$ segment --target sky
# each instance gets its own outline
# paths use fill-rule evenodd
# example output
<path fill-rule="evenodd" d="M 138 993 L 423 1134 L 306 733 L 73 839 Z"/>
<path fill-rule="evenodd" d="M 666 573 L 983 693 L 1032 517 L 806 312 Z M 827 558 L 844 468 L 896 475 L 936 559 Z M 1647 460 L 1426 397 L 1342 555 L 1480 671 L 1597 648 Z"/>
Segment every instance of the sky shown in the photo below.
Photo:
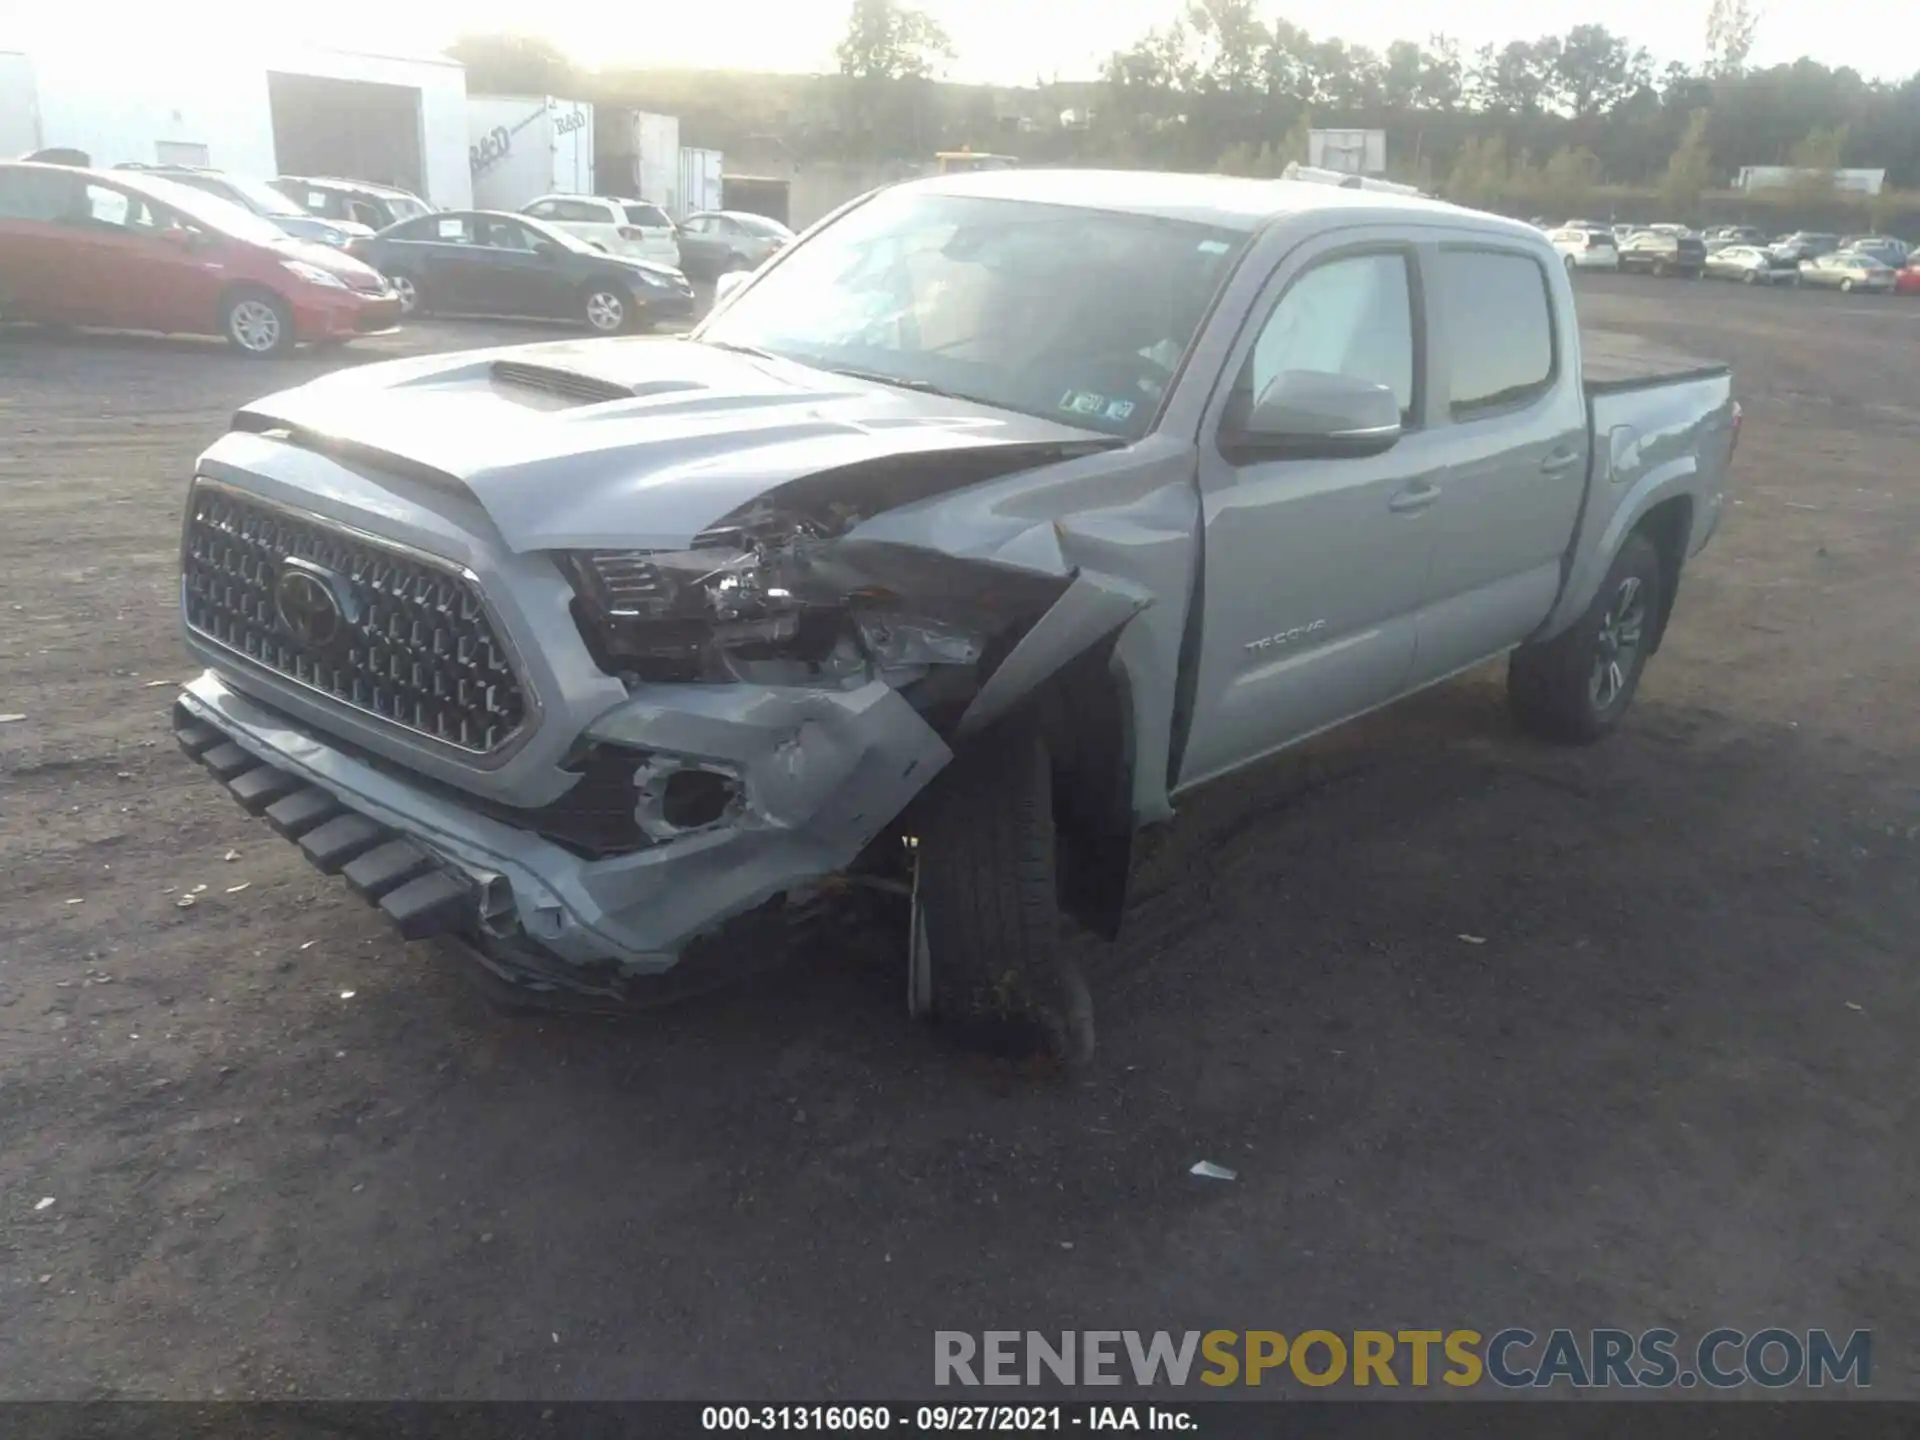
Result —
<path fill-rule="evenodd" d="M 315 8 L 259 5 L 258 0 L 173 0 L 154 45 L 190 43 L 202 52 L 223 43 L 243 47 L 247 36 L 396 53 L 434 53 L 461 32 L 496 30 L 539 35 L 590 67 L 635 65 L 797 71 L 830 70 L 850 0 L 719 0 L 703 6 L 660 0 L 618 11 L 610 7 L 529 6 L 522 0 L 336 0 Z M 1264 8 L 1269 17 L 1282 14 L 1317 37 L 1334 36 L 1375 48 L 1442 29 L 1465 47 L 1564 32 L 1576 24 L 1598 22 L 1651 51 L 1658 61 L 1702 59 L 1707 0 L 1533 0 L 1446 0 L 1282 0 Z M 945 26 L 959 52 L 944 74 L 955 81 L 1029 85 L 1036 79 L 1093 79 L 1102 58 L 1180 12 L 1183 0 L 918 0 Z M 1822 6 L 1777 2 L 1761 22 L 1752 62 L 1762 66 L 1808 56 L 1832 66 L 1850 66 L 1871 77 L 1900 78 L 1920 67 L 1920 14 L 1903 0 L 1869 4 L 1857 13 L 1881 12 L 1874 23 L 1838 25 Z M 25 0 L 0 0 L 0 48 L 31 48 L 36 38 L 97 34 L 99 19 L 85 1 L 62 10 L 33 6 L 31 18 L 6 13 Z M 128 47 L 125 11 L 113 17 L 120 48 Z"/>

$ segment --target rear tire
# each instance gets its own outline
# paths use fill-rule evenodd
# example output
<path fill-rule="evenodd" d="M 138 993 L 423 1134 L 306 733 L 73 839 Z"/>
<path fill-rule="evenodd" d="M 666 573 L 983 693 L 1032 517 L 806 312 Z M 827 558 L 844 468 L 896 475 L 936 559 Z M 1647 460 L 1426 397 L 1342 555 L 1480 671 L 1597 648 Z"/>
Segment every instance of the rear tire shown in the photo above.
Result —
<path fill-rule="evenodd" d="M 276 358 L 291 353 L 296 343 L 293 319 L 290 309 L 278 296 L 261 289 L 244 289 L 228 297 L 222 308 L 221 332 L 233 348 L 253 358 Z"/>
<path fill-rule="evenodd" d="M 1092 1003 L 1085 981 L 1063 945 L 1064 919 L 1057 900 L 1050 759 L 1038 733 L 1029 723 L 1013 722 L 981 738 L 937 780 L 918 815 L 913 939 L 914 1005 L 967 1044 L 999 1054 L 1044 1052 L 1065 1064 L 1083 1063 L 1095 1049 Z"/>
<path fill-rule="evenodd" d="M 1508 689 L 1510 710 L 1523 729 L 1544 739 L 1571 744 L 1593 743 L 1611 731 L 1629 708 L 1644 668 L 1668 584 L 1658 551 L 1644 534 L 1630 534 L 1588 610 L 1564 631 L 1542 644 L 1521 646 L 1509 658 Z"/>
<path fill-rule="evenodd" d="M 1855 288 L 1853 280 L 1850 277 L 1842 280 L 1839 287 L 1842 292 L 1850 292 Z"/>

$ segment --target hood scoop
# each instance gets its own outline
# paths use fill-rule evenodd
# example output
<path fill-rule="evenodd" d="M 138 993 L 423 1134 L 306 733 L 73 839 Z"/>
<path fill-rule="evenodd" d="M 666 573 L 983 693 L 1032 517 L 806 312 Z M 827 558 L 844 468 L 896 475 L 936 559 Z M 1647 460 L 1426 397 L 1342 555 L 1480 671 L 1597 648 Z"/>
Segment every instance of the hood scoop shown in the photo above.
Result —
<path fill-rule="evenodd" d="M 579 371 L 512 360 L 495 360 L 489 368 L 489 377 L 494 386 L 560 401 L 562 405 L 546 405 L 538 408 L 562 408 L 566 405 L 588 405 L 706 388 L 695 381 L 664 379 L 626 385 Z"/>

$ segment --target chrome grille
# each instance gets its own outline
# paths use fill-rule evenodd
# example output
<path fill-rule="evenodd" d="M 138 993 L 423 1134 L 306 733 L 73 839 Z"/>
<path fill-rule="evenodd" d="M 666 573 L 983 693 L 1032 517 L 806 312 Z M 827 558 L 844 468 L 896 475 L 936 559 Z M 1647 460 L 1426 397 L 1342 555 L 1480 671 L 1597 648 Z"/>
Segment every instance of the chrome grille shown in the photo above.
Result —
<path fill-rule="evenodd" d="M 197 481 L 190 498 L 183 550 L 182 602 L 190 629 L 287 679 L 427 738 L 483 756 L 504 746 L 528 718 L 528 699 L 474 581 L 463 572 L 319 520 L 238 496 L 224 488 Z M 292 559 L 322 568 L 343 598 L 341 632 L 325 647 L 296 639 L 275 598 L 284 564 Z"/>

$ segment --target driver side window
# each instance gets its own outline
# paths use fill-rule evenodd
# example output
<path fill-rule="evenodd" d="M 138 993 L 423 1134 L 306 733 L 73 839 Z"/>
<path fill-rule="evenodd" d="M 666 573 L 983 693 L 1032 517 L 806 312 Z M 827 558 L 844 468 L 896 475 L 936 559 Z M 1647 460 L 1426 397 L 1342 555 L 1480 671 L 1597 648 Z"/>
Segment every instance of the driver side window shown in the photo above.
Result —
<path fill-rule="evenodd" d="M 1415 347 L 1412 293 L 1407 258 L 1399 252 L 1351 255 L 1318 265 L 1297 278 L 1286 290 L 1265 323 L 1236 387 L 1239 403 L 1252 403 L 1281 372 L 1306 370 L 1344 375 L 1391 387 L 1401 407 L 1403 425 L 1415 424 Z"/>

